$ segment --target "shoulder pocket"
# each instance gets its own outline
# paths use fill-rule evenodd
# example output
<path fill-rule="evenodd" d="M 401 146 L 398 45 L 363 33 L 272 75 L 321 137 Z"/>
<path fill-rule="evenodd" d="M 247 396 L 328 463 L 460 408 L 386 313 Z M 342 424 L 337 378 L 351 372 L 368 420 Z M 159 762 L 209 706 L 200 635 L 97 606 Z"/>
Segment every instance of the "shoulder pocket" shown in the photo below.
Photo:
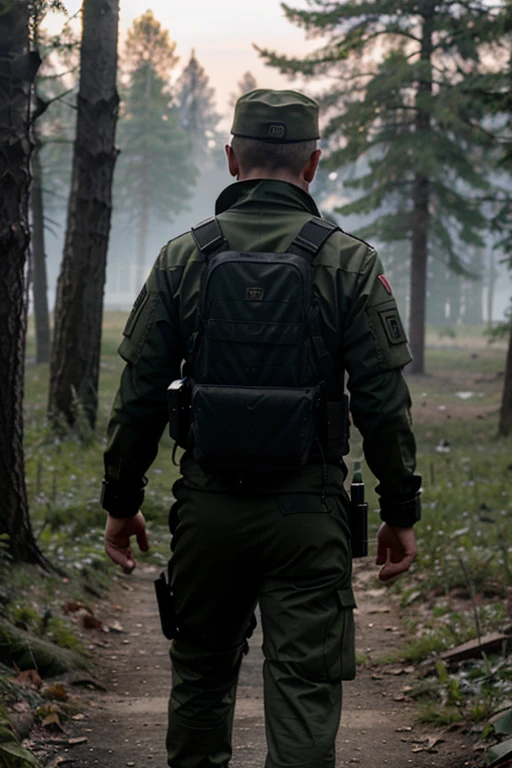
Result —
<path fill-rule="evenodd" d="M 118 349 L 119 355 L 127 362 L 135 364 L 139 359 L 149 331 L 154 321 L 155 313 L 159 297 L 158 292 L 150 292 L 145 284 L 136 300 L 126 323 L 123 333 L 124 337 Z"/>

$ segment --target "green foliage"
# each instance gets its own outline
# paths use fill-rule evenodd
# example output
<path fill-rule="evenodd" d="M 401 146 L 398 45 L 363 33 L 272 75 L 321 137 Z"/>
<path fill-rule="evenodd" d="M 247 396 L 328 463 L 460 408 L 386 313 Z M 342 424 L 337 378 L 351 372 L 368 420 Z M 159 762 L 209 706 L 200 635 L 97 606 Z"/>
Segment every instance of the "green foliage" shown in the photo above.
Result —
<path fill-rule="evenodd" d="M 494 731 L 497 735 L 505 735 L 512 736 L 512 710 L 509 710 L 496 719 L 493 725 Z"/>
<path fill-rule="evenodd" d="M 49 639 L 59 647 L 82 653 L 84 652 L 84 647 L 82 642 L 66 623 L 64 620 L 56 617 L 52 617 L 48 620 L 47 627 L 47 634 Z"/>
<path fill-rule="evenodd" d="M 3 768 L 27 768 L 30 766 L 33 768 L 41 768 L 41 765 L 37 758 L 26 749 L 22 747 L 10 726 L 9 715 L 5 707 L 0 705 L 0 763 Z"/>
<path fill-rule="evenodd" d="M 429 243 L 433 253 L 451 267 L 464 271 L 463 244 L 482 246 L 482 232 L 488 225 L 478 197 L 488 188 L 489 151 L 494 139 L 482 129 L 486 110 L 480 96 L 485 85 L 500 82 L 501 74 L 489 70 L 489 54 L 503 30 L 496 23 L 498 11 L 482 2 L 455 6 L 450 2 L 400 4 L 400 12 L 391 0 L 370 0 L 364 3 L 311 1 L 304 11 L 283 4 L 287 18 L 305 30 L 309 37 L 320 37 L 324 41 L 318 50 L 301 59 L 282 56 L 273 51 L 258 49 L 266 62 L 285 73 L 313 77 L 329 76 L 333 84 L 318 96 L 326 117 L 324 158 L 330 171 L 345 170 L 345 204 L 336 209 L 344 216 L 355 214 L 365 217 L 367 224 L 359 233 L 379 242 L 393 242 L 412 238 L 415 184 L 421 179 L 426 179 L 429 211 Z"/>
<path fill-rule="evenodd" d="M 463 716 L 461 712 L 458 708 L 453 706 L 440 708 L 438 702 L 426 702 L 421 704 L 418 715 L 418 719 L 420 723 L 430 724 L 441 728 L 454 725 L 461 722 Z"/>
<path fill-rule="evenodd" d="M 498 762 L 507 759 L 512 758 L 512 737 L 489 749 L 486 755 L 486 763 L 489 768 L 495 765 L 497 766 Z"/>

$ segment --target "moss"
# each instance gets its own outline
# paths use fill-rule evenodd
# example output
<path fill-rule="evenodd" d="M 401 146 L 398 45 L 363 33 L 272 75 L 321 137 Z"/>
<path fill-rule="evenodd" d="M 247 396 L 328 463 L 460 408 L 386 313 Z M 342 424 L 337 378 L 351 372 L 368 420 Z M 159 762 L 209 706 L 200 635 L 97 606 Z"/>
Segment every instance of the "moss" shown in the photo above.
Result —
<path fill-rule="evenodd" d="M 47 629 L 48 637 L 58 646 L 61 648 L 67 649 L 82 653 L 84 652 L 84 648 L 82 642 L 64 620 L 54 617 L 53 617 L 48 620 Z"/>

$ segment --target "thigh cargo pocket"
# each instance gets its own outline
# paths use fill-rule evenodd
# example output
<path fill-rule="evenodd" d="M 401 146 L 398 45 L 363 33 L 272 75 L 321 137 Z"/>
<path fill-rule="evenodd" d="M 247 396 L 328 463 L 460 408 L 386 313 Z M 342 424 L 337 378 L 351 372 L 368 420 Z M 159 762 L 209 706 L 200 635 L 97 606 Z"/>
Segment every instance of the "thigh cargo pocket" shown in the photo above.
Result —
<path fill-rule="evenodd" d="M 351 586 L 337 590 L 335 595 L 336 607 L 332 622 L 326 632 L 323 651 L 325 668 L 328 679 L 335 680 L 353 680 L 356 674 L 355 653 L 355 628 L 353 611 L 356 606 Z"/>

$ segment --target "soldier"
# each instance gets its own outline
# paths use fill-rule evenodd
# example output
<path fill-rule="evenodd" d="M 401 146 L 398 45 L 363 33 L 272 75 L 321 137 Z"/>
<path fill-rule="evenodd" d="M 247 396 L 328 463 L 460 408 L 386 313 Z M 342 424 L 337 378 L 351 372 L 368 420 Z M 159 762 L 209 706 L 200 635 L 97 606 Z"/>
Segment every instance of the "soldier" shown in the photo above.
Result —
<path fill-rule="evenodd" d="M 320 159 L 317 103 L 295 91 L 255 90 L 241 97 L 235 108 L 232 143 L 226 149 L 229 172 L 238 179 L 217 200 L 215 217 L 164 246 L 127 322 L 119 352 L 126 363 L 108 427 L 103 504 L 109 514 L 105 534 L 107 554 L 128 573 L 135 567 L 129 537 L 135 535 L 142 551 L 148 548 L 141 508 L 146 477 L 168 418 L 166 389 L 179 376 L 183 360 L 190 376 L 192 425 L 186 432 L 180 479 L 173 490 L 176 501 L 171 510 L 172 554 L 170 572 L 177 629 L 171 648 L 173 675 L 167 739 L 168 763 L 172 768 L 227 767 L 231 756 L 231 737 L 237 678 L 256 603 L 260 605 L 263 635 L 267 768 L 303 765 L 311 768 L 335 766 L 334 744 L 341 713 L 341 682 L 355 675 L 353 609 L 347 494 L 344 489 L 347 415 L 343 382 L 347 374 L 352 419 L 363 435 L 365 459 L 378 480 L 382 522 L 379 532 L 377 561 L 383 582 L 407 570 L 417 554 L 413 526 L 420 516 L 420 479 L 415 473 L 415 444 L 410 425 L 410 396 L 401 371 L 411 358 L 392 292 L 374 248 L 322 220 L 308 191 Z"/>

